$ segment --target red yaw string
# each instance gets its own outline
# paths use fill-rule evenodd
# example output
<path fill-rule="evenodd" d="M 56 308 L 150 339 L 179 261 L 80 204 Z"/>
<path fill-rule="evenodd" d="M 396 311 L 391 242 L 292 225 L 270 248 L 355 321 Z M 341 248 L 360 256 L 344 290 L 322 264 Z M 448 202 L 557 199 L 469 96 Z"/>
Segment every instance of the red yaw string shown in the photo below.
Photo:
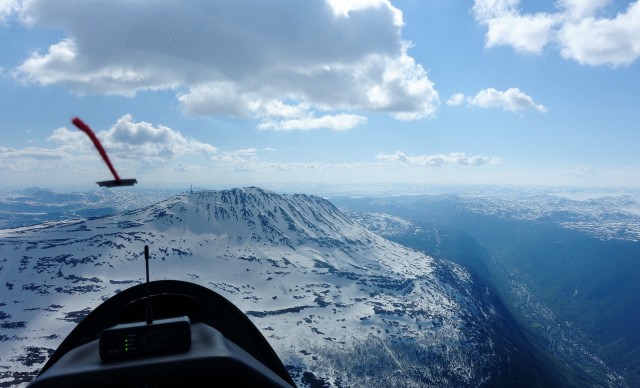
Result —
<path fill-rule="evenodd" d="M 72 123 L 79 129 L 86 133 L 92 141 L 95 147 L 98 151 L 109 168 L 115 179 L 115 180 L 119 181 L 120 179 L 107 154 L 101 143 L 89 126 L 83 122 L 80 118 L 76 117 L 72 119 Z"/>

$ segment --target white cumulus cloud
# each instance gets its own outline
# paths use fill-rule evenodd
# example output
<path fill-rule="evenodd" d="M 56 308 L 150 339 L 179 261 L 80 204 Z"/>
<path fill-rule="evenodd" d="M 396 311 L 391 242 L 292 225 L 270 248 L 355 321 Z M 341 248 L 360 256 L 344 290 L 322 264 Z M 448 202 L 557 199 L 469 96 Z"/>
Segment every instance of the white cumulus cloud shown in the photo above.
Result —
<path fill-rule="evenodd" d="M 517 88 L 510 88 L 504 91 L 500 91 L 494 88 L 489 88 L 479 91 L 474 97 L 466 97 L 461 93 L 454 94 L 447 102 L 448 105 L 455 106 L 460 105 L 464 102 L 471 106 L 476 106 L 482 108 L 499 108 L 516 113 L 530 110 L 534 110 L 542 113 L 546 112 L 546 108 L 541 104 L 536 103 L 534 99 Z"/>
<path fill-rule="evenodd" d="M 596 66 L 603 65 L 618 66 L 631 64 L 640 57 L 640 0 L 631 1 L 626 9 L 613 17 L 606 17 L 601 14 L 610 4 L 612 0 L 558 0 L 554 3 L 555 7 L 549 12 L 525 13 L 520 10 L 520 0 L 475 0 L 473 10 L 478 21 L 487 26 L 486 47 L 502 45 L 513 47 L 516 51 L 533 54 L 541 54 L 547 46 L 556 47 L 564 58 L 577 61 L 581 64 Z"/>
<path fill-rule="evenodd" d="M 446 103 L 451 106 L 458 106 L 462 104 L 464 102 L 465 98 L 464 94 L 460 93 L 456 93 L 449 98 Z"/>
<path fill-rule="evenodd" d="M 176 90 L 177 99 L 189 115 L 227 115 L 254 118 L 267 122 L 284 118 L 291 129 L 295 119 L 307 130 L 310 116 L 337 117 L 346 112 L 385 112 L 400 120 L 416 120 L 434 115 L 440 99 L 425 69 L 408 54 L 411 44 L 401 39 L 402 13 L 387 0 L 306 0 L 284 0 L 273 2 L 227 0 L 193 3 L 158 0 L 152 2 L 117 0 L 93 1 L 59 0 L 32 0 L 23 3 L 19 11 L 21 20 L 29 25 L 62 28 L 69 36 L 41 51 L 32 52 L 14 72 L 21 80 L 44 85 L 62 84 L 79 93 L 134 95 L 142 90 Z M 341 121 L 357 126 L 362 120 Z"/>
<path fill-rule="evenodd" d="M 539 112 L 546 112 L 546 109 L 543 105 L 535 103 L 532 97 L 528 96 L 517 88 L 510 88 L 505 91 L 499 91 L 493 88 L 488 88 L 480 91 L 475 96 L 468 99 L 468 102 L 472 105 L 484 108 L 501 108 L 513 112 L 518 112 L 526 110 L 535 110 Z"/>
<path fill-rule="evenodd" d="M 486 47 L 491 47 L 501 45 L 508 45 L 513 47 L 518 51 L 526 53 L 540 54 L 549 41 L 552 27 L 556 22 L 556 18 L 552 15 L 545 14 L 527 15 L 520 15 L 516 13 L 508 13 L 485 21 L 488 27 L 486 38 Z"/>
<path fill-rule="evenodd" d="M 347 130 L 361 124 L 366 123 L 367 118 L 363 116 L 351 114 L 338 114 L 336 115 L 326 115 L 319 117 L 310 116 L 299 118 L 294 118 L 279 120 L 267 120 L 258 125 L 258 129 L 272 129 L 285 131 L 297 129 L 304 130 L 308 130 L 320 128 L 327 128 L 339 131 L 342 130 Z"/>
<path fill-rule="evenodd" d="M 217 151 L 215 146 L 200 142 L 188 137 L 177 131 L 162 125 L 155 126 L 150 123 L 142 121 L 136 123 L 131 115 L 127 114 L 123 116 L 108 130 L 96 132 L 97 136 L 109 154 L 113 154 L 122 158 L 133 159 L 158 158 L 163 160 L 179 156 L 191 154 L 202 154 L 211 158 Z M 70 130 L 64 127 L 55 130 L 48 140 L 59 144 L 61 148 L 68 150 L 73 149 L 80 149 L 86 151 L 92 149 L 93 145 L 86 135 L 78 130 Z"/>
<path fill-rule="evenodd" d="M 590 17 L 567 22 L 558 33 L 558 39 L 561 45 L 561 55 L 566 58 L 574 59 L 580 63 L 594 66 L 603 65 L 628 65 L 640 58 L 640 1 L 630 5 L 626 13 L 619 13 L 616 17 L 611 19 Z"/>

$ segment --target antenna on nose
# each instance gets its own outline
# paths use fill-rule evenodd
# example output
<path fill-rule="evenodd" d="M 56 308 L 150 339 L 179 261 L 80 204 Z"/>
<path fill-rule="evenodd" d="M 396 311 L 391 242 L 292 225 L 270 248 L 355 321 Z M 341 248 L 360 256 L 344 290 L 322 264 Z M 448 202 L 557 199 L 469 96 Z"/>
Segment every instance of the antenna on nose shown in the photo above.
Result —
<path fill-rule="evenodd" d="M 146 323 L 149 325 L 153 323 L 153 314 L 152 307 L 150 302 L 149 287 L 149 249 L 148 245 L 145 245 L 144 250 L 145 261 L 146 267 L 146 309 L 145 313 L 146 317 Z"/>

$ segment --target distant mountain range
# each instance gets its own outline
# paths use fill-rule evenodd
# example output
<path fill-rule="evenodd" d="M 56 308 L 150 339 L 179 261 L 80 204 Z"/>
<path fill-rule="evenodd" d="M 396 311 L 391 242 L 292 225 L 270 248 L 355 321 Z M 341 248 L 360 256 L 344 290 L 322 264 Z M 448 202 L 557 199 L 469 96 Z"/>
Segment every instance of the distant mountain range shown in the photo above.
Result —
<path fill-rule="evenodd" d="M 463 386 L 468 385 L 537 386 L 566 385 L 566 381 L 527 338 L 498 297 L 493 286 L 459 264 L 412 250 L 369 231 L 323 198 L 304 195 L 279 195 L 256 187 L 223 191 L 186 192 L 155 204 L 106 216 L 52 221 L 0 231 L 0 285 L 3 297 L 0 306 L 0 386 L 11 386 L 29 381 L 75 324 L 100 303 L 121 290 L 143 281 L 144 265 L 141 253 L 145 244 L 151 246 L 151 279 L 177 279 L 191 281 L 210 288 L 232 301 L 253 320 L 283 360 L 296 382 L 302 386 Z"/>
<path fill-rule="evenodd" d="M 38 187 L 31 187 L 23 190 L 19 190 L 0 192 L 0 229 L 13 228 L 37 224 L 52 221 L 73 220 L 91 217 L 108 215 L 129 210 L 141 208 L 161 201 L 180 192 L 176 190 L 121 190 L 98 189 L 86 192 L 61 192 Z"/>

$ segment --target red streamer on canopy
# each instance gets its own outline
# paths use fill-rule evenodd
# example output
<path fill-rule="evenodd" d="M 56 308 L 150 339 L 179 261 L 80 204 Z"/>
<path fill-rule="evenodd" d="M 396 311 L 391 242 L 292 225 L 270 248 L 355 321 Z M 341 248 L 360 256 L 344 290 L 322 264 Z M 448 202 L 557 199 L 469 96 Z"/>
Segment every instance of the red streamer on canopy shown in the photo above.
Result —
<path fill-rule="evenodd" d="M 80 119 L 80 118 L 76 117 L 72 119 L 72 123 L 79 129 L 86 133 L 92 141 L 96 149 L 97 149 L 105 163 L 106 163 L 114 177 L 117 182 L 121 180 L 111 162 L 107 154 L 100 141 L 96 136 L 90 127 L 86 124 Z"/>

